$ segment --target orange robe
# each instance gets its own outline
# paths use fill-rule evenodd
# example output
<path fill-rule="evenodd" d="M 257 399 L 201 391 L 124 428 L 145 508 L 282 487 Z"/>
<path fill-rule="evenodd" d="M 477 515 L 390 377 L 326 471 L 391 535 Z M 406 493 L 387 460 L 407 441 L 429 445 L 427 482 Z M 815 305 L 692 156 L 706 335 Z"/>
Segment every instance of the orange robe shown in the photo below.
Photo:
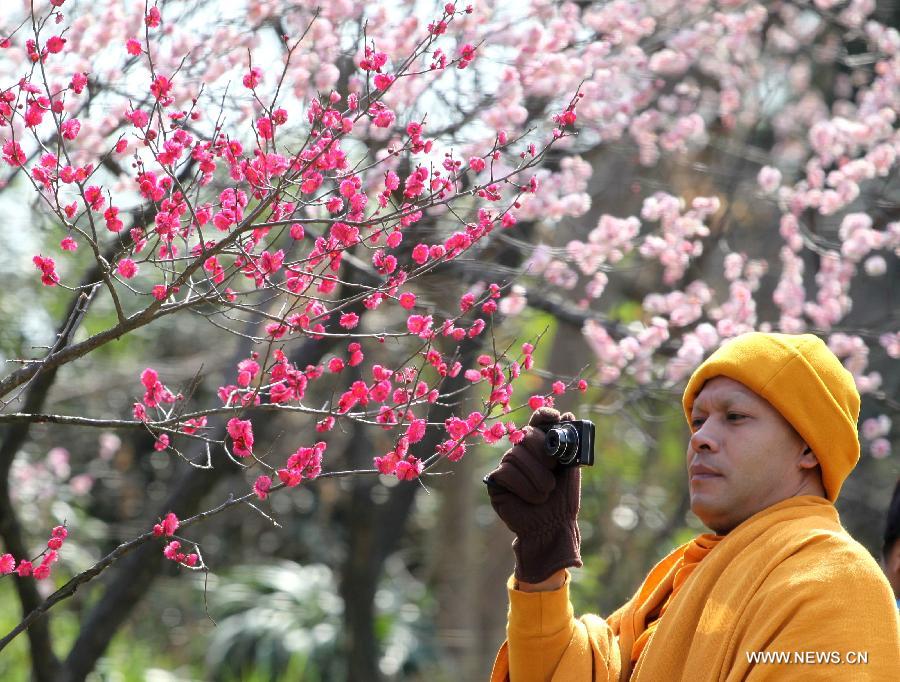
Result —
<path fill-rule="evenodd" d="M 491 682 L 626 682 L 728 682 L 796 679 L 825 680 L 895 681 L 900 678 L 900 623 L 889 585 L 871 555 L 844 531 L 833 505 L 822 497 L 805 496 L 787 499 L 755 515 L 724 536 L 697 561 L 684 558 L 689 548 L 703 542 L 705 535 L 676 549 L 653 568 L 636 594 L 606 620 L 592 614 L 576 619 L 568 596 L 568 575 L 564 587 L 552 592 L 526 593 L 513 589 L 512 578 L 509 583 L 510 607 L 507 636 L 495 662 Z M 632 655 L 649 625 L 650 630 L 632 663 Z M 693 566 L 689 576 L 678 577 L 685 564 Z M 762 653 L 782 657 L 764 662 L 758 658 Z M 673 596 L 676 579 L 680 587 Z"/>

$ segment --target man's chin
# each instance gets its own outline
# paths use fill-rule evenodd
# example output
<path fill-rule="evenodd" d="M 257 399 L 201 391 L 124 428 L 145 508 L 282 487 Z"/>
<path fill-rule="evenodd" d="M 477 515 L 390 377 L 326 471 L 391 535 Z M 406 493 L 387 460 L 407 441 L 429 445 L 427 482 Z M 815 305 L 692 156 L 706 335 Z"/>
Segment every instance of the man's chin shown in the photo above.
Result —
<path fill-rule="evenodd" d="M 691 493 L 691 509 L 695 516 L 708 528 L 719 533 L 721 528 L 726 528 L 729 524 L 726 505 L 718 504 L 712 499 L 704 495 Z"/>

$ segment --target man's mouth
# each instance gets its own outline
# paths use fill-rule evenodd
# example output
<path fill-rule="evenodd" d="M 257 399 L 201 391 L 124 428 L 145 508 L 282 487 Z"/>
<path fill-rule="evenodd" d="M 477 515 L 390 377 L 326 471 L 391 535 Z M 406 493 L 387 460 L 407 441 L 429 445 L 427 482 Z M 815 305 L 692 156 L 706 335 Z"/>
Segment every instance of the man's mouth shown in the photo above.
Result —
<path fill-rule="evenodd" d="M 692 481 L 697 480 L 704 480 L 716 478 L 721 478 L 722 474 L 712 468 L 699 464 L 693 464 L 689 469 L 689 476 Z"/>

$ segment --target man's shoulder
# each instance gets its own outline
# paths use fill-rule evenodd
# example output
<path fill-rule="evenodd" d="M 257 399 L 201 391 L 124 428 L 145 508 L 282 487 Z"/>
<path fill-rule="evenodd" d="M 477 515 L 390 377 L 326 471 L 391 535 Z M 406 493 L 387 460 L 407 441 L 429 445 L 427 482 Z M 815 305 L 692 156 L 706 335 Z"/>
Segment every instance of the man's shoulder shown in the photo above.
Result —
<path fill-rule="evenodd" d="M 861 589 L 870 590 L 875 584 L 882 586 L 886 581 L 878 564 L 870 552 L 839 525 L 807 523 L 796 539 L 772 569 L 765 582 L 781 582 L 794 587 L 807 583 L 814 583 L 824 587 L 841 586 L 852 591 Z"/>
<path fill-rule="evenodd" d="M 831 524 L 808 521 L 781 526 L 781 532 L 767 533 L 767 539 L 751 555 L 757 559 L 753 566 L 758 572 L 746 571 L 745 591 L 736 600 L 734 619 L 738 656 L 743 651 L 779 650 L 784 651 L 840 650 L 845 651 L 867 649 L 871 655 L 871 670 L 877 663 L 879 672 L 891 667 L 897 659 L 897 621 L 896 608 L 889 585 L 872 555 L 837 523 Z M 859 623 L 866 623 L 862 631 Z"/>

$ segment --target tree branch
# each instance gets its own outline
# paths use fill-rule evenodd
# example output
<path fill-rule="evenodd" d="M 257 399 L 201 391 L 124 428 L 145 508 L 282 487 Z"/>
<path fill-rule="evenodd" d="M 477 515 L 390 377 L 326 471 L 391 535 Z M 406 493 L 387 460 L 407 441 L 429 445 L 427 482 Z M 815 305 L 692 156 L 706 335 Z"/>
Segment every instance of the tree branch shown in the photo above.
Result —
<path fill-rule="evenodd" d="M 88 569 L 75 576 L 40 604 L 18 625 L 0 640 L 0 652 L 19 634 L 31 626 L 43 615 L 58 603 L 74 595 L 80 586 L 99 576 L 104 570 L 118 560 L 149 541 L 157 539 L 151 530 L 120 545 Z M 211 518 L 235 506 L 247 503 L 256 496 L 251 492 L 240 497 L 227 500 L 214 508 L 197 514 L 179 522 L 179 529 L 186 528 Z M 373 475 L 379 472 L 374 469 L 349 471 L 324 472 L 317 478 L 343 477 L 354 475 Z M 269 494 L 274 494 L 288 487 L 280 484 L 270 489 Z"/>

